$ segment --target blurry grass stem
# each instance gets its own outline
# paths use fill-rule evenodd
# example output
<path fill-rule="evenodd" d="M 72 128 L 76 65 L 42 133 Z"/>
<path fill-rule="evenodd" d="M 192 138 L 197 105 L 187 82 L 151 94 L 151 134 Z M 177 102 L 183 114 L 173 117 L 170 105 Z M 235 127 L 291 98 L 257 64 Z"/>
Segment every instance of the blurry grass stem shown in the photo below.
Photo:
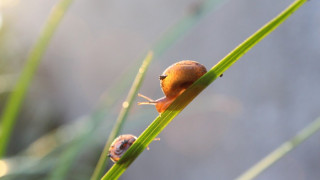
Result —
<path fill-rule="evenodd" d="M 158 134 L 170 123 L 172 119 L 180 113 L 195 97 L 218 77 L 223 73 L 243 55 L 256 44 L 276 28 L 284 21 L 296 10 L 308 0 L 296 0 L 282 12 L 276 17 L 270 21 L 260 29 L 242 43 L 232 51 L 210 70 L 192 85 L 184 92 L 169 106 L 167 110 L 155 119 L 151 124 L 138 138 L 128 150 L 117 163 L 116 162 L 103 177 L 102 180 L 111 180 L 118 179 L 122 174 L 139 155 L 139 154 L 143 152 Z"/>
<path fill-rule="evenodd" d="M 237 180 L 250 180 L 255 178 L 256 177 L 283 157 L 291 151 L 316 132 L 320 130 L 320 117 L 317 119 L 302 130 L 295 136 L 291 139 L 283 144 L 271 153 L 260 161 L 247 171 L 237 178 Z"/>
<path fill-rule="evenodd" d="M 98 161 L 98 163 L 91 178 L 92 180 L 99 179 L 100 179 L 101 176 L 107 164 L 108 152 L 108 150 L 112 142 L 119 134 L 120 130 L 121 130 L 133 103 L 133 102 L 137 95 L 139 89 L 142 83 L 147 70 L 149 65 L 153 58 L 153 53 L 149 52 L 145 58 L 138 72 L 131 88 L 125 101 L 123 102 L 121 111 L 109 136 L 102 153 Z"/>
<path fill-rule="evenodd" d="M 214 8 L 218 6 L 216 5 L 224 0 L 207 0 L 196 4 L 186 16 L 181 19 L 173 26 L 168 29 L 151 48 L 154 49 L 154 57 L 160 56 L 176 42 L 180 38 L 189 30 L 195 25 L 195 23 Z M 104 170 L 108 163 L 106 160 L 108 151 L 110 145 L 117 135 L 113 134 L 117 131 L 119 132 L 119 130 L 115 130 L 113 129 L 109 137 L 103 152 L 95 169 L 91 180 L 96 180 L 100 178 Z M 114 128 L 121 128 L 123 122 L 120 126 Z M 119 117 L 120 117 L 122 113 L 121 111 Z"/>
<path fill-rule="evenodd" d="M 52 138 L 52 136 L 59 136 L 59 134 L 70 134 L 70 136 L 73 136 L 72 140 L 64 140 L 62 144 L 58 143 L 56 149 L 63 145 L 65 150 L 60 153 L 62 154 L 58 157 L 59 161 L 55 164 L 55 168 L 50 172 L 49 179 L 64 179 L 79 153 L 84 149 L 96 134 L 96 129 L 99 125 L 101 121 L 105 119 L 111 107 L 119 97 L 123 89 L 127 89 L 128 80 L 135 72 L 131 71 L 137 66 L 133 65 L 119 78 L 116 78 L 112 86 L 101 98 L 101 105 L 94 112 L 83 119 L 85 125 L 83 127 L 93 126 L 91 130 L 85 129 L 74 131 L 74 123 L 62 126 L 56 131 L 58 134 L 54 133 L 47 134 L 47 138 L 42 138 L 44 142 L 48 138 Z M 218 7 L 217 5 L 222 2 L 226 2 L 228 0 L 207 0 L 200 3 L 196 3 L 196 6 L 192 6 L 192 10 L 187 13 L 172 26 L 151 46 L 154 51 L 154 58 L 159 57 L 175 43 L 201 19 L 209 12 Z M 76 122 L 77 123 L 83 120 L 78 120 Z"/>
<path fill-rule="evenodd" d="M 74 136 L 74 138 L 66 143 L 66 147 L 60 154 L 58 158 L 59 159 L 53 170 L 51 170 L 49 175 L 47 179 L 66 179 L 67 174 L 81 152 L 88 147 L 92 146 L 92 139 L 94 139 L 100 134 L 97 130 L 110 112 L 113 106 L 119 99 L 121 94 L 123 94 L 125 90 L 129 88 L 128 84 L 132 82 L 132 79 L 127 77 L 132 77 L 136 74 L 137 70 L 137 63 L 141 63 L 141 59 L 135 62 L 119 76 L 114 78 L 114 82 L 110 86 L 110 87 L 101 97 L 98 104 L 98 108 L 90 114 L 83 118 L 79 119 L 74 123 L 69 124 L 70 128 L 66 128 L 65 125 L 58 129 L 62 131 L 61 134 L 69 134 L 69 136 Z M 112 128 L 108 125 L 103 127 L 103 132 L 109 132 Z M 81 124 L 81 128 L 74 128 L 79 123 Z M 75 129 L 78 129 L 76 133 Z"/>
<path fill-rule="evenodd" d="M 7 103 L 4 109 L 0 122 L 1 122 L 0 129 L 0 158 L 4 156 L 6 152 L 7 146 L 11 136 L 13 128 L 15 124 L 18 113 L 27 90 L 40 63 L 42 57 L 54 33 L 62 19 L 65 13 L 72 2 L 72 0 L 60 0 L 52 10 L 50 15 L 45 25 L 43 30 L 30 53 L 28 58 L 19 78 L 15 87 L 13 91 L 10 95 Z"/>

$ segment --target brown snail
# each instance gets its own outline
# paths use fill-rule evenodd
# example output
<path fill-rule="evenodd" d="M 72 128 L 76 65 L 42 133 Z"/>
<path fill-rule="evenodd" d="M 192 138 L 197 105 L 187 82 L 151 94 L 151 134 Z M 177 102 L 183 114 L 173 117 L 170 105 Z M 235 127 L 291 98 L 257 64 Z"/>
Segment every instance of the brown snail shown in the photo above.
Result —
<path fill-rule="evenodd" d="M 201 64 L 195 61 L 187 60 L 183 60 L 172 65 L 167 68 L 160 77 L 160 85 L 165 97 L 155 100 L 140 94 L 137 94 L 141 97 L 145 98 L 149 102 L 139 102 L 138 105 L 144 104 L 148 104 L 155 105 L 156 109 L 160 113 L 164 112 L 173 101 L 183 92 L 198 79 L 207 72 L 206 68 Z"/>

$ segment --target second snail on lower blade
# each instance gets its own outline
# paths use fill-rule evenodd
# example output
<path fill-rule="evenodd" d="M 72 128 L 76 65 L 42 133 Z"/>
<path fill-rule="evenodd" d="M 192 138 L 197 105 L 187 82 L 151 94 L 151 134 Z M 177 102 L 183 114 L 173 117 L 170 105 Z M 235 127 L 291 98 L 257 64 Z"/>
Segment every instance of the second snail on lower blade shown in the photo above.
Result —
<path fill-rule="evenodd" d="M 131 134 L 125 134 L 117 137 L 112 143 L 109 149 L 108 157 L 114 162 L 115 162 L 119 161 L 123 154 L 129 149 L 132 144 L 136 141 L 137 137 Z M 160 138 L 156 138 L 153 140 L 160 140 Z M 149 150 L 149 147 L 146 148 Z"/>
<path fill-rule="evenodd" d="M 139 96 L 149 101 L 145 102 L 139 102 L 138 105 L 147 104 L 155 105 L 156 109 L 160 113 L 164 112 L 173 101 L 183 92 L 191 85 L 203 75 L 207 72 L 206 68 L 201 64 L 195 61 L 189 60 L 183 60 L 172 65 L 167 68 L 160 76 L 160 85 L 163 92 L 165 96 L 159 99 L 155 100 L 141 94 L 138 94 Z"/>

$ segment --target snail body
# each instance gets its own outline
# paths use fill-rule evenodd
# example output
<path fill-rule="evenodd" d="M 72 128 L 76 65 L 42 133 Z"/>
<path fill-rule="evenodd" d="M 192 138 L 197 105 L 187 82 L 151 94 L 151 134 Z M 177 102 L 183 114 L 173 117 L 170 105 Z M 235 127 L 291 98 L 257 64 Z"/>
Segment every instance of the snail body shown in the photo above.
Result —
<path fill-rule="evenodd" d="M 195 61 L 187 60 L 183 60 L 172 65 L 167 68 L 160 76 L 160 85 L 163 92 L 165 96 L 157 100 L 153 100 L 143 95 L 139 94 L 138 95 L 148 100 L 148 102 L 141 102 L 138 104 L 151 104 L 155 105 L 156 109 L 160 113 L 164 112 L 173 101 L 191 85 L 198 79 L 207 72 L 206 68 L 201 64 Z"/>
<path fill-rule="evenodd" d="M 124 134 L 126 135 L 121 135 L 114 140 L 111 145 L 109 149 L 109 153 L 108 155 L 113 162 L 117 162 L 128 149 L 135 141 L 137 138 L 136 136 L 129 134 Z"/>

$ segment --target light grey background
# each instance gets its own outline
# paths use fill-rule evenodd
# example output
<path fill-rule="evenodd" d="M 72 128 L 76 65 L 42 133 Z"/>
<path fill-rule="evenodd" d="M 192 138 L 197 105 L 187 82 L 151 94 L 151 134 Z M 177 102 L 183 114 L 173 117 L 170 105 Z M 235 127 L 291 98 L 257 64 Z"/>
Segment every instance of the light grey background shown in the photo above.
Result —
<path fill-rule="evenodd" d="M 150 150 L 142 153 L 120 179 L 138 180 L 143 179 L 161 180 L 166 179 L 183 180 L 206 179 L 234 179 L 320 115 L 320 82 L 320 1 L 312 0 L 307 3 L 277 29 L 251 50 L 202 93 L 160 134 L 161 141 L 152 142 Z M 17 133 L 14 138 L 18 144 L 11 145 L 11 154 L 20 151 L 36 138 L 45 132 L 49 125 L 55 126 L 72 121 L 92 111 L 96 105 L 101 95 L 121 74 L 146 53 L 160 35 L 187 13 L 196 0 L 180 0 L 176 1 L 164 0 L 149 1 L 145 0 L 128 0 L 116 1 L 96 0 L 90 1 L 76 0 L 64 18 L 46 53 L 22 111 L 31 118 L 20 117 L 17 129 L 23 130 L 25 140 Z M 163 96 L 159 86 L 158 77 L 166 67 L 179 60 L 190 59 L 198 61 L 209 68 L 214 65 L 230 51 L 292 2 L 288 0 L 227 0 L 196 24 L 184 37 L 162 56 L 153 61 L 140 92 L 155 99 Z M 2 42 L 7 48 L 1 61 L 3 67 L 7 66 L 13 69 L 1 68 L 4 73 L 12 73 L 21 67 L 51 8 L 57 1 L 30 0 L 26 1 L 20 0 L 18 5 L 2 8 L 5 35 Z M 320 176 L 320 134 L 319 132 L 258 177 L 259 180 L 281 179 L 300 180 L 317 180 Z M 139 125 L 125 127 L 123 132 L 139 135 L 156 116 L 158 112 L 151 106 L 134 106 L 128 120 L 133 125 L 135 120 Z M 89 153 L 97 158 L 109 132 L 105 132 L 105 137 L 97 137 L 97 141 L 101 141 L 101 147 Z M 115 107 L 113 113 L 117 114 L 126 94 Z M 92 168 L 96 159 L 85 163 Z M 106 124 L 114 123 L 114 119 L 107 119 Z M 33 130 L 36 125 L 40 130 Z M 136 116 L 145 118 L 137 120 Z M 91 175 L 85 173 L 83 177 Z"/>

